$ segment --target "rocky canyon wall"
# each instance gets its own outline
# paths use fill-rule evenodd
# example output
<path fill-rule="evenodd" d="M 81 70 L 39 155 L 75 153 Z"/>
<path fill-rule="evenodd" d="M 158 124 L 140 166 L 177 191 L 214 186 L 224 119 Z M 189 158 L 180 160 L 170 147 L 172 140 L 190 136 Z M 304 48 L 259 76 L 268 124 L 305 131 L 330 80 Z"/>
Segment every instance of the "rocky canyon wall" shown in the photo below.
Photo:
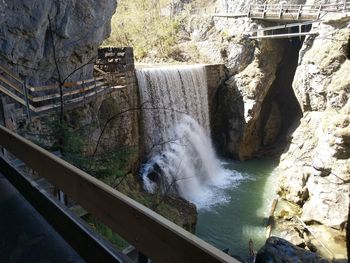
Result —
<path fill-rule="evenodd" d="M 280 179 L 280 192 L 287 200 L 297 203 L 303 207 L 302 219 L 307 222 L 315 221 L 334 228 L 342 228 L 347 219 L 347 214 L 349 202 L 350 178 L 350 104 L 349 96 L 350 92 L 350 68 L 349 51 L 350 39 L 349 18 L 334 19 L 334 17 L 320 24 L 318 28 L 320 33 L 317 37 L 307 37 L 300 52 L 299 61 L 293 84 L 293 88 L 302 110 L 303 114 L 299 127 L 290 135 L 290 148 L 282 155 L 279 170 L 281 174 Z"/>
<path fill-rule="evenodd" d="M 218 87 L 213 96 L 213 111 L 211 115 L 212 134 L 219 153 L 243 160 L 270 153 L 270 149 L 277 148 L 284 150 L 278 169 L 280 176 L 280 195 L 287 200 L 298 204 L 302 209 L 301 219 L 308 223 L 316 222 L 332 228 L 343 229 L 346 225 L 349 203 L 350 177 L 350 104 L 349 100 L 350 88 L 350 61 L 350 25 L 348 17 L 330 14 L 323 17 L 323 22 L 315 25 L 320 34 L 315 37 L 306 37 L 305 41 L 296 40 L 267 40 L 255 41 L 247 39 L 246 33 L 258 27 L 256 23 L 245 18 L 232 19 L 205 17 L 192 17 L 184 31 L 194 41 L 192 47 L 198 53 L 197 57 L 209 63 L 224 63 L 227 68 L 226 75 L 227 81 Z M 308 1 L 308 4 L 320 3 Z"/>
<path fill-rule="evenodd" d="M 27 77 L 32 84 L 40 84 L 53 81 L 52 78 L 58 78 L 57 70 L 54 59 L 54 52 L 62 79 L 74 70 L 83 64 L 88 63 L 97 53 L 97 49 L 110 32 L 110 19 L 116 8 L 116 0 L 102 0 L 98 1 L 90 0 L 60 0 L 38 1 L 0 0 L 0 61 L 2 65 L 7 66 L 22 77 Z M 72 76 L 71 80 L 90 78 L 92 74 L 92 65 L 88 65 Z"/>

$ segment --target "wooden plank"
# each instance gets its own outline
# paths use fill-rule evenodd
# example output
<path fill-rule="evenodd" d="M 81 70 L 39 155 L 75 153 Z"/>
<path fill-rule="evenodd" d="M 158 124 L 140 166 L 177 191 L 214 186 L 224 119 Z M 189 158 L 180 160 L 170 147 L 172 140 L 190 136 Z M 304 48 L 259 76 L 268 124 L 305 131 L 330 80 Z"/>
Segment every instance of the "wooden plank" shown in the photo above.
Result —
<path fill-rule="evenodd" d="M 99 77 L 97 78 L 93 78 L 85 80 L 83 80 L 75 82 L 67 82 L 64 84 L 64 88 L 69 88 L 84 84 L 85 84 L 96 81 L 104 80 L 106 78 L 104 77 Z M 30 87 L 30 89 L 32 92 L 45 91 L 54 89 L 58 89 L 58 84 L 56 83 L 52 84 L 51 84 L 44 86 L 34 86 Z"/>
<path fill-rule="evenodd" d="M 100 73 L 104 75 L 107 75 L 108 73 L 102 70 L 95 65 L 94 67 L 94 71 L 95 70 Z"/>
<path fill-rule="evenodd" d="M 255 33 L 264 31 L 268 31 L 272 30 L 281 29 L 287 28 L 300 26 L 313 24 L 314 23 L 318 21 L 319 20 L 313 20 L 315 21 L 310 21 L 295 23 L 287 24 L 276 26 L 262 28 L 248 32 L 251 34 L 251 33 Z"/>
<path fill-rule="evenodd" d="M 34 92 L 45 91 L 54 89 L 58 89 L 58 84 L 56 83 L 52 84 L 51 84 L 43 86 L 32 86 L 28 89 L 30 89 L 30 91 Z"/>
<path fill-rule="evenodd" d="M 24 106 L 26 106 L 26 104 L 25 100 L 24 100 L 11 92 L 2 86 L 0 84 L 0 92 L 2 92 L 6 95 L 17 101 L 19 103 L 23 105 Z M 35 112 L 36 112 L 36 109 L 31 105 L 29 105 L 30 109 L 31 110 Z"/>
<path fill-rule="evenodd" d="M 23 84 L 23 80 L 19 77 L 17 76 L 9 70 L 4 67 L 0 65 L 0 70 L 1 70 L 7 74 L 12 78 L 17 81 L 21 84 Z"/>
<path fill-rule="evenodd" d="M 137 249 L 156 262 L 178 263 L 197 262 L 203 263 L 208 262 L 238 262 L 238 261 L 200 239 L 159 215 L 86 173 L 59 158 L 45 150 L 0 125 L 0 144 L 23 161 L 31 168 L 38 172 L 40 175 L 45 177 L 88 211 L 119 234 Z"/>
<path fill-rule="evenodd" d="M 24 95 L 23 92 L 23 90 L 18 86 L 10 81 L 0 74 L 0 81 L 4 82 L 4 83 L 12 88 L 21 94 Z"/>
<path fill-rule="evenodd" d="M 64 91 L 63 97 L 65 97 L 81 93 L 83 94 L 92 89 L 106 85 L 106 83 L 104 82 L 99 82 L 101 83 L 91 85 L 87 87 L 82 87 L 78 89 L 72 91 L 66 92 Z M 55 93 L 53 94 L 42 96 L 37 97 L 33 96 L 32 99 L 33 102 L 39 102 L 53 99 L 58 98 L 60 98 L 60 93 Z"/>
<path fill-rule="evenodd" d="M 303 32 L 301 33 L 280 34 L 272 35 L 256 36 L 252 36 L 248 38 L 251 39 L 265 39 L 272 38 L 276 39 L 281 38 L 290 38 L 303 36 L 312 35 L 318 35 L 318 33 L 316 32 Z"/>
<path fill-rule="evenodd" d="M 45 190 L 41 189 L 35 181 L 21 173 L 12 165 L 0 157 L 1 172 L 8 180 L 25 198 L 54 228 L 77 252 L 82 258 L 88 262 L 102 262 L 115 263 L 119 262 L 128 263 L 132 263 L 124 255 L 111 247 L 112 246 L 98 236 L 81 220 L 58 202 L 51 198 L 49 194 Z"/>
<path fill-rule="evenodd" d="M 65 106 L 69 105 L 71 103 L 76 103 L 81 101 L 92 96 L 94 96 L 105 91 L 105 89 L 101 89 L 95 92 L 92 92 L 87 95 L 72 99 L 64 101 Z M 60 103 L 54 103 L 56 104 L 51 103 L 50 104 L 43 106 L 37 108 L 37 112 L 43 112 L 52 110 L 60 107 Z"/>

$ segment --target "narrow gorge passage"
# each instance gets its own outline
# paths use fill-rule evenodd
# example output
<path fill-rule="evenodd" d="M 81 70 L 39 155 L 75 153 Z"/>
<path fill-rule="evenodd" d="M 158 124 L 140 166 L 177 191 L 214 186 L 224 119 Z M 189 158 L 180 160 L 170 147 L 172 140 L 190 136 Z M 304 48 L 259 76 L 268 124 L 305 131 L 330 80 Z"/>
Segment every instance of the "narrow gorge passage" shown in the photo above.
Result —
<path fill-rule="evenodd" d="M 292 86 L 298 62 L 299 54 L 303 41 L 298 38 L 292 38 L 290 39 L 276 40 L 282 42 L 281 44 L 284 48 L 281 61 L 278 66 L 275 79 L 264 101 L 262 106 L 261 123 L 263 128 L 261 131 L 261 136 L 262 140 L 261 145 L 261 150 L 263 154 L 279 152 L 287 146 L 288 142 L 288 134 L 297 127 L 298 122 L 302 116 L 302 112 L 296 97 Z"/>

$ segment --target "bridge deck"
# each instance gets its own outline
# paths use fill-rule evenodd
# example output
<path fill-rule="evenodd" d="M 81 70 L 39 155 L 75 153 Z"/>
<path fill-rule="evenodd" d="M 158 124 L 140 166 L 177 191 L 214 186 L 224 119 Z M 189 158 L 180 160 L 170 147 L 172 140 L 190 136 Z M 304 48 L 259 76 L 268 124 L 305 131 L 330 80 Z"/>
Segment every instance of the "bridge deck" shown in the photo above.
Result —
<path fill-rule="evenodd" d="M 45 262 L 56 263 L 67 262 L 78 263 L 85 262 L 47 222 L 24 198 L 8 181 L 1 173 L 0 175 L 0 256 L 1 262 Z"/>

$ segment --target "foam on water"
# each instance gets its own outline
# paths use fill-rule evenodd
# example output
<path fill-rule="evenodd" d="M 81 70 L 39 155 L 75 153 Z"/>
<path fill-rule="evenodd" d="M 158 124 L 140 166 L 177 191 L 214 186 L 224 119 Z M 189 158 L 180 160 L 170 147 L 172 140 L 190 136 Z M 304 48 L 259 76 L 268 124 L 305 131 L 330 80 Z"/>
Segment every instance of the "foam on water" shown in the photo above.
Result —
<path fill-rule="evenodd" d="M 229 197 L 225 195 L 222 189 L 238 185 L 243 176 L 237 172 L 224 169 L 216 155 L 210 139 L 209 120 L 206 75 L 205 66 L 189 66 L 177 68 L 151 68 L 136 70 L 140 89 L 142 105 L 148 105 L 143 112 L 143 130 L 145 141 L 145 148 L 151 159 L 142 167 L 141 176 L 146 190 L 153 193 L 160 188 L 163 193 L 173 192 L 196 204 L 198 208 L 207 208 L 216 204 L 221 204 L 229 201 Z"/>

